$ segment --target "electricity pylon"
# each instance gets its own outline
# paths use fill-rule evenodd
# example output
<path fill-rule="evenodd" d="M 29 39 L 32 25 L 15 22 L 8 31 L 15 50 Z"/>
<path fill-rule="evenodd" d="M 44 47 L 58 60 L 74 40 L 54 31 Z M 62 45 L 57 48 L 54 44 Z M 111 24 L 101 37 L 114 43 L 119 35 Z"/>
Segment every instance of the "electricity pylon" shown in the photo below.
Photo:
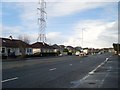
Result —
<path fill-rule="evenodd" d="M 46 2 L 43 0 L 39 0 L 38 6 L 39 5 L 37 9 L 38 13 L 37 12 L 38 16 L 38 21 L 39 31 L 38 35 L 37 42 L 40 41 L 41 42 L 45 42 L 46 40 L 46 34 L 45 30 L 46 28 L 46 24 L 47 14 L 45 10 L 46 6 Z"/>

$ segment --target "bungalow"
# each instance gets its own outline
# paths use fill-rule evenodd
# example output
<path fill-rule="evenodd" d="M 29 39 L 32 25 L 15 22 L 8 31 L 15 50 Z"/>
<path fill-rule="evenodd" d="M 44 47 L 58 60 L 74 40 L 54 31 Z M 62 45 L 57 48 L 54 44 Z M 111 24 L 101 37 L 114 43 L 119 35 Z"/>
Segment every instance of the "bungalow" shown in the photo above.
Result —
<path fill-rule="evenodd" d="M 55 52 L 59 52 L 60 51 L 60 47 L 56 44 L 53 45 L 54 51 Z"/>
<path fill-rule="evenodd" d="M 75 53 L 75 48 L 71 46 L 67 46 L 66 48 L 67 48 L 69 52 L 74 53 Z"/>
<path fill-rule="evenodd" d="M 115 53 L 115 52 L 114 48 L 109 48 L 109 52 L 111 53 Z"/>
<path fill-rule="evenodd" d="M 33 43 L 31 46 L 33 50 L 33 54 L 38 53 L 53 52 L 54 52 L 54 48 L 53 47 L 48 45 L 48 44 L 41 42 L 35 42 L 37 43 Z"/>
<path fill-rule="evenodd" d="M 63 50 L 65 49 L 65 46 L 63 45 L 59 45 L 61 54 L 63 54 Z"/>
<path fill-rule="evenodd" d="M 89 54 L 89 49 L 87 48 L 83 48 L 83 52 L 86 56 L 87 55 Z"/>
<path fill-rule="evenodd" d="M 26 43 L 20 40 L 14 39 L 13 40 L 11 36 L 10 38 L 0 38 L 0 44 L 1 42 L 0 49 L 0 54 L 5 56 L 9 56 L 13 55 L 17 56 L 22 55 L 31 55 L 32 53 L 32 49 L 29 44 Z"/>

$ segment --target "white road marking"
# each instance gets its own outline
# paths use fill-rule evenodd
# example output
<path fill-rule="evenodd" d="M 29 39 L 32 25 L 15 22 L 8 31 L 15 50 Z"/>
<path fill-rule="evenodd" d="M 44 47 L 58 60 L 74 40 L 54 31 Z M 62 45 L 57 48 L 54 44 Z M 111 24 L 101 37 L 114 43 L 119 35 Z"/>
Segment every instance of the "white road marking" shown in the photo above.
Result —
<path fill-rule="evenodd" d="M 107 62 L 109 58 L 105 58 L 107 59 L 99 65 L 93 70 L 90 72 L 88 73 L 90 74 L 94 74 L 94 72 L 104 64 L 106 63 L 104 62 Z"/>
<path fill-rule="evenodd" d="M 51 71 L 56 70 L 56 68 L 51 68 L 53 69 L 48 69 Z"/>
<path fill-rule="evenodd" d="M 81 79 L 84 80 L 89 77 L 89 74 L 87 75 L 83 78 Z"/>
<path fill-rule="evenodd" d="M 72 64 L 68 64 L 71 66 L 72 66 Z"/>
<path fill-rule="evenodd" d="M 77 81 L 73 81 L 69 83 L 75 84 L 74 85 L 74 86 L 70 88 L 76 88 L 80 85 L 82 81 L 86 79 L 88 76 L 89 78 L 89 74 L 87 75 L 81 79 Z"/>
<path fill-rule="evenodd" d="M 92 72 L 89 72 L 89 74 L 94 74 L 94 71 L 90 71 Z"/>
<path fill-rule="evenodd" d="M 87 79 L 92 73 L 93 75 L 95 71 L 104 64 L 106 63 L 104 62 L 107 62 L 109 58 L 105 58 L 107 59 L 99 65 L 93 70 L 86 75 L 86 76 L 81 79 L 77 81 L 73 81 L 70 83 L 75 84 L 73 87 L 70 88 L 77 88 L 83 80 Z M 101 86 L 104 81 L 104 79 L 103 79 L 101 84 Z M 105 76 L 105 77 L 106 78 L 108 75 Z M 111 68 L 110 67 L 110 69 L 111 69 Z"/>
<path fill-rule="evenodd" d="M 14 78 L 8 79 L 1 81 L 2 83 L 14 80 L 18 79 L 18 77 L 16 77 Z"/>
<path fill-rule="evenodd" d="M 107 61 L 109 58 L 106 58 Z"/>

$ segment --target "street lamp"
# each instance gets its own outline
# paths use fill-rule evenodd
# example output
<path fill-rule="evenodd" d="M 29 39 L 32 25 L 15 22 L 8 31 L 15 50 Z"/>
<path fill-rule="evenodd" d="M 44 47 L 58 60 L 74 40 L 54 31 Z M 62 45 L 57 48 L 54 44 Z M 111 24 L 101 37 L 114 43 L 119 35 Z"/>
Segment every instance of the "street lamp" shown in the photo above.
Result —
<path fill-rule="evenodd" d="M 82 43 L 81 47 L 83 48 L 83 33 L 86 28 L 78 28 L 76 29 L 81 29 L 82 31 L 82 38 L 76 38 L 78 39 L 82 39 Z"/>
<path fill-rule="evenodd" d="M 82 49 L 83 47 L 83 37 L 84 39 L 83 35 L 85 35 L 83 33 L 85 29 L 86 28 L 82 28 Z"/>

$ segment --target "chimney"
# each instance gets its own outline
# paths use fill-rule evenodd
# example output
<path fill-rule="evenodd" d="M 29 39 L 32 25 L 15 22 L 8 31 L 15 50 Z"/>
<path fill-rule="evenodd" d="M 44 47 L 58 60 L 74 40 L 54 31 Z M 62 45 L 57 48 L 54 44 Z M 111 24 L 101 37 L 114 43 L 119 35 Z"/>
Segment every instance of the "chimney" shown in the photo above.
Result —
<path fill-rule="evenodd" d="M 13 39 L 12 36 L 9 36 L 9 39 L 12 40 Z"/>

